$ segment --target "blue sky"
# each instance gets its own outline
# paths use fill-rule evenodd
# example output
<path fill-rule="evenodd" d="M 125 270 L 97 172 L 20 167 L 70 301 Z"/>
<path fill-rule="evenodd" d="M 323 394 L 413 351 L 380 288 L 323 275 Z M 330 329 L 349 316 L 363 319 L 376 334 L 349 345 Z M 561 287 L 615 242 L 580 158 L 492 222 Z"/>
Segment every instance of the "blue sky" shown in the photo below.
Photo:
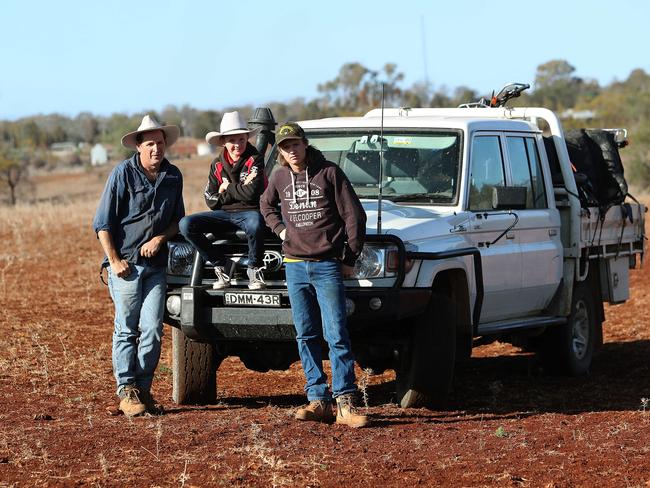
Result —
<path fill-rule="evenodd" d="M 406 76 L 404 87 L 427 77 L 433 88 L 467 86 L 486 94 L 510 81 L 533 82 L 537 65 L 552 59 L 565 59 L 575 67 L 577 76 L 596 79 L 601 85 L 626 78 L 635 67 L 650 72 L 650 3 L 645 0 L 593 1 L 547 0 L 541 2 L 400 0 L 299 2 L 263 1 L 234 2 L 216 1 L 65 1 L 2 0 L 0 11 L 0 120 L 42 113 L 60 113 L 71 117 L 83 111 L 105 115 L 115 112 L 133 113 L 148 109 L 159 110 L 170 104 L 217 110 L 238 105 L 290 100 L 296 97 L 312 98 L 318 95 L 317 85 L 335 77 L 343 63 L 357 61 L 372 69 L 379 69 L 387 62 L 394 62 Z"/>

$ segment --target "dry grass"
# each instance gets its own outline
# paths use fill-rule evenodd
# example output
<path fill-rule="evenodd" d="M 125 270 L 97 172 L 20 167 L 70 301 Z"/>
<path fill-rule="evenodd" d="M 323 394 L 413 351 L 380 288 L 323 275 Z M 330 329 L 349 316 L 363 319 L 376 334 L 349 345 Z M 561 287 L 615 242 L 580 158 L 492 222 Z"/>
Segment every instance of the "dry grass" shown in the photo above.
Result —
<path fill-rule="evenodd" d="M 645 311 L 650 307 L 649 297 L 634 290 L 629 304 L 608 308 L 607 344 L 622 348 L 606 357 L 617 364 L 601 364 L 594 377 L 577 380 L 559 380 L 523 374 L 514 361 L 499 367 L 497 356 L 515 356 L 512 348 L 497 344 L 478 350 L 482 364 L 461 375 L 457 388 L 465 387 L 470 392 L 457 391 L 457 410 L 437 412 L 420 409 L 403 411 L 392 405 L 385 384 L 395 379 L 392 371 L 376 377 L 365 370 L 358 376 L 364 403 L 377 427 L 356 431 L 337 426 L 292 423 L 293 408 L 302 402 L 302 373 L 298 363 L 285 372 L 256 373 L 245 370 L 237 359 L 226 359 L 219 370 L 219 403 L 198 409 L 170 405 L 169 344 L 165 337 L 161 365 L 153 385 L 157 396 L 168 408 L 167 416 L 131 419 L 106 415 L 105 407 L 115 403 L 111 363 L 112 304 L 97 275 L 102 252 L 90 226 L 103 180 L 95 173 L 80 173 L 56 183 L 60 191 L 82 189 L 90 194 L 53 199 L 57 202 L 0 209 L 0 334 L 0 486 L 372 486 L 456 486 L 648 486 L 650 420 L 647 383 L 647 357 L 628 357 L 627 351 L 641 351 L 650 338 Z M 208 162 L 190 159 L 178 163 L 185 175 L 185 196 L 188 213 L 204 209 L 202 194 Z M 638 288 L 641 279 L 637 273 L 632 279 Z M 54 185 L 46 190 L 55 195 Z"/>

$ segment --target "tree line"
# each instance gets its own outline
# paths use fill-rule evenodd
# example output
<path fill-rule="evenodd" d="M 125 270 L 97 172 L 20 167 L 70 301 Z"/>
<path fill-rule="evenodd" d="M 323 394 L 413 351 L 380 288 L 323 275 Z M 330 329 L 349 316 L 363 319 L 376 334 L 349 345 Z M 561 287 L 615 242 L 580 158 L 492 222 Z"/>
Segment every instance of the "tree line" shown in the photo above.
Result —
<path fill-rule="evenodd" d="M 574 67 L 567 60 L 552 60 L 538 66 L 535 74 L 533 91 L 524 92 L 521 97 L 508 103 L 514 106 L 543 106 L 562 113 L 569 109 L 587 114 L 596 114 L 590 119 L 564 119 L 565 127 L 627 127 L 632 144 L 623 152 L 628 182 L 645 187 L 650 181 L 650 76 L 642 69 L 633 70 L 625 80 L 601 86 L 594 80 L 576 76 Z M 181 127 L 182 135 L 202 139 L 207 132 L 218 129 L 223 112 L 237 109 L 250 116 L 253 106 L 229 107 L 222 110 L 199 110 L 187 105 L 180 107 L 169 105 L 160 111 L 150 110 L 130 115 L 119 113 L 101 117 L 85 111 L 72 118 L 57 114 L 29 116 L 15 121 L 0 121 L 0 184 L 11 192 L 10 200 L 15 203 L 15 189 L 17 182 L 24 178 L 30 168 L 43 168 L 54 163 L 47 152 L 51 144 L 59 142 L 109 143 L 117 149 L 116 158 L 129 154 L 119 146 L 121 136 L 137 127 L 144 113 L 150 113 L 160 121 Z M 388 63 L 379 70 L 373 70 L 357 62 L 343 64 L 335 78 L 318 85 L 318 96 L 312 99 L 297 98 L 288 102 L 271 102 L 266 105 L 271 108 L 278 122 L 336 116 L 359 115 L 380 106 L 383 86 L 386 107 L 452 107 L 490 97 L 490 93 L 479 93 L 473 88 L 462 86 L 453 89 L 439 88 L 420 82 L 404 87 L 404 75 L 394 63 Z"/>

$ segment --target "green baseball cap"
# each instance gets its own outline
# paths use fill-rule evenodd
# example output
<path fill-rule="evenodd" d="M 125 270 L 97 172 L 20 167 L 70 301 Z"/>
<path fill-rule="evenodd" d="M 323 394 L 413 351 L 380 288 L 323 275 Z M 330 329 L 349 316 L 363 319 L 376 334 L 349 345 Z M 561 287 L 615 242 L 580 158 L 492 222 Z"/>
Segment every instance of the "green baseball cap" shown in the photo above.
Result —
<path fill-rule="evenodd" d="M 290 139 L 296 139 L 300 140 L 305 139 L 305 132 L 297 123 L 293 122 L 287 122 L 280 127 L 276 132 L 276 142 L 278 145 L 283 142 Z"/>

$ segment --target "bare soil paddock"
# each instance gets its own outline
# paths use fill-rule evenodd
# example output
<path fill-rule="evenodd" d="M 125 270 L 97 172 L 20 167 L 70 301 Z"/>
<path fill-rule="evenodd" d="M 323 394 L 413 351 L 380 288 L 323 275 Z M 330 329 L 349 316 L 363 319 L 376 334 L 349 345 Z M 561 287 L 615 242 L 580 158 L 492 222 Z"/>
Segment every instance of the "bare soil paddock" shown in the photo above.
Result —
<path fill-rule="evenodd" d="M 165 416 L 130 419 L 108 415 L 106 408 L 115 405 L 111 360 L 112 303 L 97 274 L 101 253 L 90 224 L 106 171 L 52 177 L 36 183 L 42 197 L 57 202 L 0 211 L 0 487 L 55 486 L 384 486 L 650 487 L 650 278 L 648 267 L 631 271 L 632 297 L 625 305 L 606 308 L 605 343 L 588 378 L 561 378 L 545 375 L 532 356 L 500 342 L 476 349 L 472 360 L 459 369 L 448 411 L 402 410 L 392 403 L 393 372 L 369 377 L 358 371 L 374 426 L 361 430 L 292 421 L 293 409 L 304 402 L 302 373 L 297 363 L 287 372 L 256 373 L 246 370 L 237 359 L 226 359 L 218 373 L 218 404 L 201 407 L 179 407 L 171 403 L 170 334 L 164 338 L 163 356 L 154 383 L 155 393 L 168 409 Z M 186 201 L 189 212 L 202 210 L 201 196 L 207 161 L 186 161 L 178 163 L 186 176 Z"/>

